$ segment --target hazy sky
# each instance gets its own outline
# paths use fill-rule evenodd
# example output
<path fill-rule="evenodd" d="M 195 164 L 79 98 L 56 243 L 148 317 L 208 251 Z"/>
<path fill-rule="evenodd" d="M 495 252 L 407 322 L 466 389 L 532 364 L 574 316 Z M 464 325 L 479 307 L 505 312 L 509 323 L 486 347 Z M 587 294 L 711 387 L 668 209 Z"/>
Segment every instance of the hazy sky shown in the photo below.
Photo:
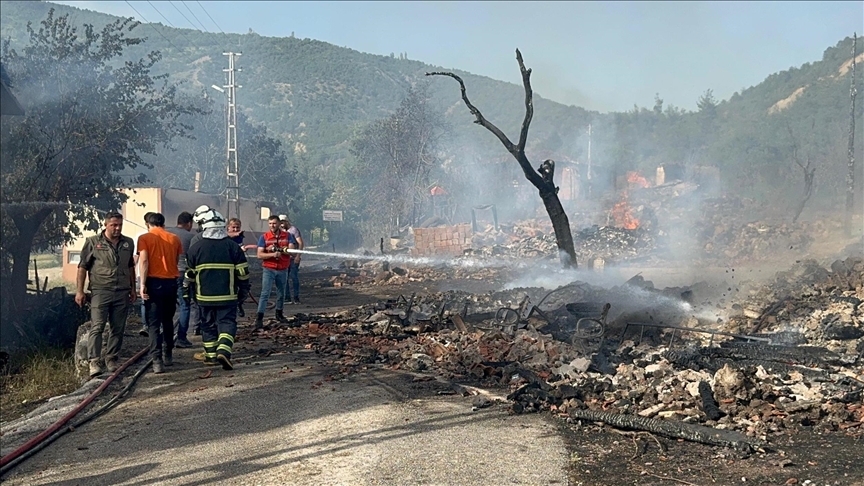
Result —
<path fill-rule="evenodd" d="M 774 72 L 821 59 L 824 50 L 852 33 L 864 31 L 864 2 L 556 2 L 240 2 L 154 1 L 130 2 L 148 21 L 166 24 L 162 14 L 176 27 L 192 27 L 178 10 L 194 21 L 187 8 L 193 11 L 209 30 L 219 32 L 207 12 L 225 32 L 246 33 L 250 28 L 260 35 L 311 38 L 373 54 L 407 53 L 409 58 L 448 68 L 456 68 L 505 81 L 522 83 L 514 53 L 518 47 L 532 73 L 535 91 L 546 98 L 602 111 L 615 111 L 652 105 L 655 92 L 667 103 L 693 110 L 700 94 L 710 87 L 719 100 L 758 83 Z M 126 2 L 65 1 L 61 3 L 118 15 L 139 17 Z"/>

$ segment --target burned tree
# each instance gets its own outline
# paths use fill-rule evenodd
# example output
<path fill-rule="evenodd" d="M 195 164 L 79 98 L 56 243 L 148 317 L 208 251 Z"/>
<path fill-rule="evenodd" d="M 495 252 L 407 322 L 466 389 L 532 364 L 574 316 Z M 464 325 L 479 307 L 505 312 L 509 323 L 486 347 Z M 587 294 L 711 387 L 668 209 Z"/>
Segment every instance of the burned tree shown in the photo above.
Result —
<path fill-rule="evenodd" d="M 787 124 L 787 130 L 791 140 L 792 146 L 792 157 L 795 164 L 802 170 L 804 181 L 804 186 L 800 201 L 796 204 L 793 216 L 792 222 L 796 223 L 804 209 L 806 204 L 812 195 L 816 168 L 811 166 L 811 158 L 809 153 L 806 158 L 806 163 L 801 161 L 800 148 L 796 138 L 793 133 L 791 127 Z M 811 133 L 815 126 L 815 120 L 811 129 Z"/>
<path fill-rule="evenodd" d="M 464 82 L 459 76 L 451 72 L 436 72 L 426 73 L 427 76 L 450 76 L 460 83 L 462 100 L 476 119 L 475 122 L 493 133 L 520 165 L 527 180 L 537 188 L 554 228 L 557 245 L 562 262 L 566 267 L 576 267 L 577 263 L 572 235 L 568 219 L 558 196 L 558 189 L 554 184 L 554 161 L 546 160 L 535 171 L 525 154 L 525 147 L 529 128 L 533 115 L 533 94 L 530 82 L 531 70 L 525 67 L 521 53 L 517 48 L 516 56 L 522 76 L 525 93 L 525 116 L 522 123 L 518 144 L 512 143 L 506 135 L 495 125 L 486 119 L 479 110 L 468 99 Z"/>

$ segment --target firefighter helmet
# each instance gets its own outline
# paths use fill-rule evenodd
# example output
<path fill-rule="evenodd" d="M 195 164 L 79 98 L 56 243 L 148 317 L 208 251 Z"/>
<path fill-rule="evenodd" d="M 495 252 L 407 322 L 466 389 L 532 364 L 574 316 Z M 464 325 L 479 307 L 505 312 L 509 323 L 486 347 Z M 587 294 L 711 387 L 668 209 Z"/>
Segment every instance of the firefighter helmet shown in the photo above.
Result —
<path fill-rule="evenodd" d="M 200 225 L 204 222 L 203 218 L 204 214 L 212 210 L 208 205 L 200 205 L 195 211 L 193 215 L 193 221 Z"/>
<path fill-rule="evenodd" d="M 222 214 L 214 209 L 209 210 L 201 215 L 201 227 L 204 229 L 222 227 L 224 228 L 226 225 L 226 221 Z"/>

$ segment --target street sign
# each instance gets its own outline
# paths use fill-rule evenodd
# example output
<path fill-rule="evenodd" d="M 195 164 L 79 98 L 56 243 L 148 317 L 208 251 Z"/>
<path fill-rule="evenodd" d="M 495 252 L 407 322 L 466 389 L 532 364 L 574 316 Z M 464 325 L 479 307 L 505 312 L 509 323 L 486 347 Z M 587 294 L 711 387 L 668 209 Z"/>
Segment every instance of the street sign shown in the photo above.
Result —
<path fill-rule="evenodd" d="M 323 210 L 323 221 L 327 221 L 342 222 L 343 220 L 343 212 L 340 210 Z"/>

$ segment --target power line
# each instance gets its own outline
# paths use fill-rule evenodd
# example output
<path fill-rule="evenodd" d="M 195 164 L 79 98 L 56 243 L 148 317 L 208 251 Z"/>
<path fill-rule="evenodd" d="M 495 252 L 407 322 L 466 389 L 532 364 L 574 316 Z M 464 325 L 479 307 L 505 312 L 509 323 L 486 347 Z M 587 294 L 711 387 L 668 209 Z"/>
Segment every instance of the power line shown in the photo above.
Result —
<path fill-rule="evenodd" d="M 208 17 L 220 31 L 228 40 L 229 45 L 231 44 L 230 39 L 230 38 L 221 28 L 218 24 L 204 7 L 199 0 L 195 1 Z"/>
<path fill-rule="evenodd" d="M 181 50 L 169 40 L 160 30 L 156 29 L 154 24 L 150 22 L 139 12 L 135 8 L 128 0 L 124 0 L 127 5 L 132 8 L 139 17 L 152 28 L 161 36 L 173 47 L 178 51 Z"/>
<path fill-rule="evenodd" d="M 194 42 L 182 32 L 182 30 L 173 25 L 167 17 L 160 12 L 149 0 L 147 0 L 147 3 L 166 21 L 171 27 L 176 29 L 178 33 L 180 33 L 190 44 L 194 46 Z"/>
<path fill-rule="evenodd" d="M 194 13 L 192 10 L 185 1 L 181 0 L 180 1 L 180 2 L 190 13 L 195 19 L 205 32 L 210 33 L 207 29 L 206 27 Z"/>
<path fill-rule="evenodd" d="M 177 28 L 170 21 L 159 10 L 148 0 L 146 0 L 149 5 L 173 28 Z"/>
<path fill-rule="evenodd" d="M 185 1 L 179 0 L 180 2 L 189 12 L 198 23 L 202 29 L 213 37 L 216 45 L 219 45 L 218 36 L 215 32 L 210 32 Z"/>
<path fill-rule="evenodd" d="M 173 2 L 173 1 L 169 0 L 168 4 L 170 4 L 176 9 L 187 22 L 191 25 L 193 30 L 197 30 L 197 26 L 194 25 L 189 19 Z"/>

